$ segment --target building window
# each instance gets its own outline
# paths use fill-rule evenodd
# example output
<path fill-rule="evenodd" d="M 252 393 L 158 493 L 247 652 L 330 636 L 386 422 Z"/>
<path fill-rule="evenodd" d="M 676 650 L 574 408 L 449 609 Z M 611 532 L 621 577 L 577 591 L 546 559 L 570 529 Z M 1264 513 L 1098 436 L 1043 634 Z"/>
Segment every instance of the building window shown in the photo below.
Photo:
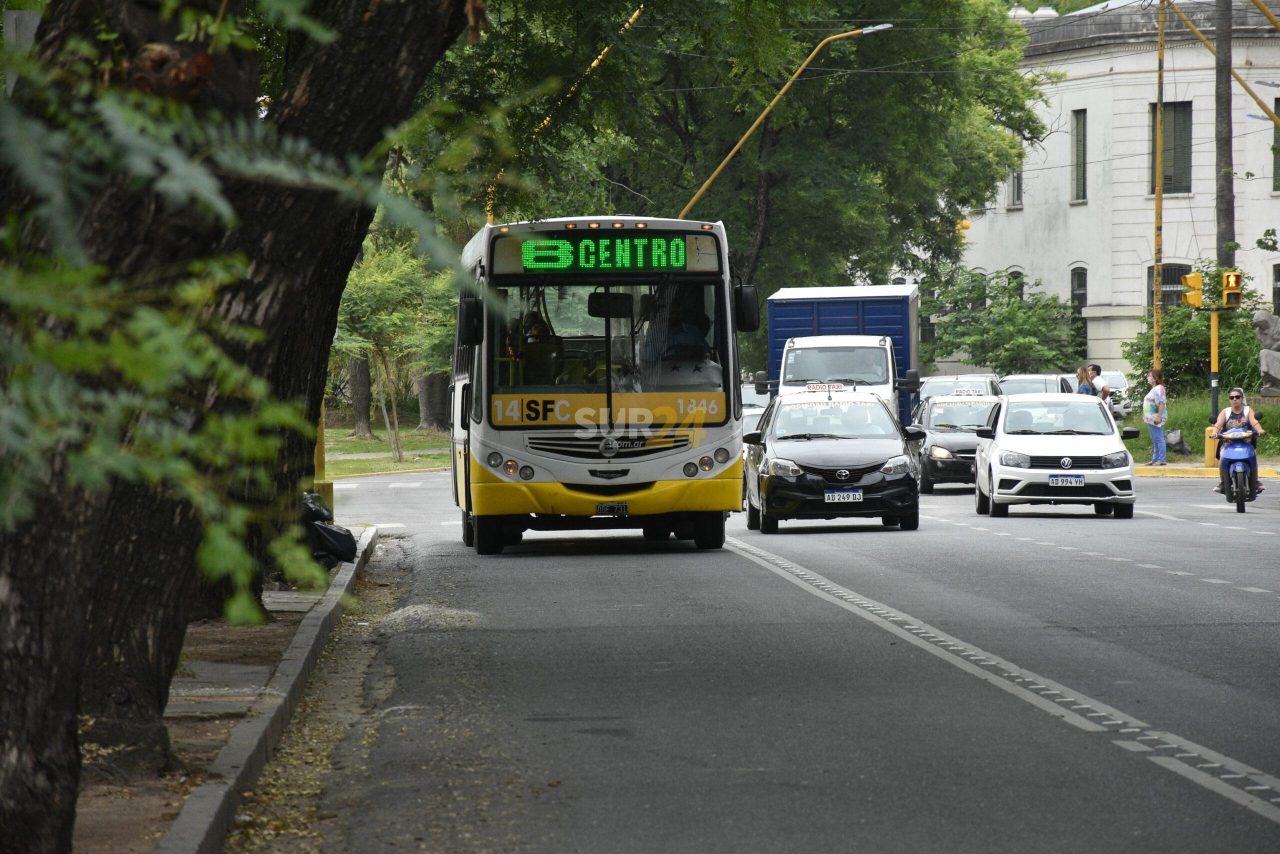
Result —
<path fill-rule="evenodd" d="M 1021 208 L 1023 205 L 1023 174 L 1021 168 L 1011 170 L 1008 183 L 1008 207 L 1013 208 Z"/>
<path fill-rule="evenodd" d="M 1072 114 L 1071 136 L 1072 144 L 1072 201 L 1082 201 L 1087 199 L 1086 171 L 1087 167 L 1087 110 L 1074 110 Z"/>
<path fill-rule="evenodd" d="M 1272 149 L 1273 157 L 1273 191 L 1280 191 L 1280 126 L 1273 126 L 1273 145 Z M 1274 101 L 1273 110 L 1280 116 L 1280 97 Z"/>
<path fill-rule="evenodd" d="M 1086 268 L 1077 267 L 1070 270 L 1070 299 L 1073 317 L 1073 331 L 1076 341 L 1076 356 L 1081 360 L 1087 359 L 1087 326 L 1083 314 L 1083 308 L 1088 305 L 1087 285 L 1088 277 Z"/>
<path fill-rule="evenodd" d="M 1167 307 L 1180 305 L 1180 297 L 1183 292 L 1181 277 L 1192 272 L 1192 266 L 1183 264 L 1171 264 L 1167 263 L 1163 265 L 1162 286 L 1162 306 Z M 1146 279 L 1146 294 L 1145 303 L 1149 309 L 1152 304 L 1152 294 L 1154 278 L 1154 267 L 1148 267 Z"/>
<path fill-rule="evenodd" d="M 1280 315 L 1280 263 L 1273 266 L 1273 314 Z"/>
<path fill-rule="evenodd" d="M 1013 285 L 1019 299 L 1025 299 L 1025 275 L 1022 271 L 1012 270 L 1008 274 L 1009 283 Z"/>
<path fill-rule="evenodd" d="M 1165 102 L 1163 113 L 1163 193 L 1191 193 L 1191 102 Z M 1150 140 L 1149 153 L 1151 162 L 1149 188 L 1149 193 L 1155 193 L 1155 152 L 1156 104 L 1150 106 Z"/>

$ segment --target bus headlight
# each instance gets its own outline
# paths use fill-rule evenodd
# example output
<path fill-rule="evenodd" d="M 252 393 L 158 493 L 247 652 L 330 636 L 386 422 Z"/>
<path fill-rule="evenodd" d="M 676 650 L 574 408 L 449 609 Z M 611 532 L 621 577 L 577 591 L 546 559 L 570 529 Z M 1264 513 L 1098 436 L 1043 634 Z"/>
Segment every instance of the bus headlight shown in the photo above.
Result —
<path fill-rule="evenodd" d="M 532 479 L 535 473 L 532 467 L 527 465 L 519 468 L 519 475 L 522 479 L 527 481 Z"/>
<path fill-rule="evenodd" d="M 683 467 L 683 473 L 688 477 L 695 477 L 698 473 L 699 470 L 697 465 L 692 462 L 688 462 Z"/>
<path fill-rule="evenodd" d="M 519 467 L 517 462 L 512 459 L 507 459 L 504 464 L 503 469 L 506 474 L 511 477 L 516 476 Z"/>
<path fill-rule="evenodd" d="M 730 452 L 724 448 L 717 448 L 714 452 L 714 458 L 717 463 L 723 464 L 728 462 L 731 456 Z"/>
<path fill-rule="evenodd" d="M 702 471 L 710 472 L 714 466 L 714 462 L 712 456 L 704 456 L 699 459 L 699 466 Z"/>
<path fill-rule="evenodd" d="M 502 463 L 502 455 L 495 451 L 489 453 L 487 457 L 487 461 L 490 466 L 494 468 L 500 467 Z"/>

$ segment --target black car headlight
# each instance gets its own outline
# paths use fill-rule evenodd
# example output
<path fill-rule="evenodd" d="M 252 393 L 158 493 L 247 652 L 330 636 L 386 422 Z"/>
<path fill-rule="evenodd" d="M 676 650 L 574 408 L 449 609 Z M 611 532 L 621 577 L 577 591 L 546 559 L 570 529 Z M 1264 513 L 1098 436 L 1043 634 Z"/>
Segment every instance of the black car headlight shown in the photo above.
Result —
<path fill-rule="evenodd" d="M 880 472 L 887 475 L 898 475 L 907 474 L 910 469 L 908 457 L 904 455 L 899 455 L 889 459 L 880 469 Z"/>
<path fill-rule="evenodd" d="M 931 459 L 938 460 L 946 460 L 954 458 L 953 452 L 947 448 L 935 445 L 930 448 L 929 455 Z"/>
<path fill-rule="evenodd" d="M 781 458 L 775 458 L 768 464 L 768 474 L 773 476 L 796 477 L 802 473 L 802 469 L 794 462 Z"/>

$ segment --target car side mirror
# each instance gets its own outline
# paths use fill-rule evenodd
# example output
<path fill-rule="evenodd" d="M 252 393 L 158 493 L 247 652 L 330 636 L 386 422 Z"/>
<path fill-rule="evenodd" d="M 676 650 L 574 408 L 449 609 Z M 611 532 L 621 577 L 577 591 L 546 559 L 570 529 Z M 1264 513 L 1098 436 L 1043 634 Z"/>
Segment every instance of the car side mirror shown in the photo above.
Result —
<path fill-rule="evenodd" d="M 919 389 L 921 384 L 918 371 L 909 368 L 902 377 L 895 382 L 895 390 L 903 392 L 916 393 Z"/>
<path fill-rule="evenodd" d="M 1139 430 L 1134 427 L 1124 427 L 1121 431 L 1121 436 L 1122 440 L 1130 440 L 1137 439 L 1139 435 Z"/>
<path fill-rule="evenodd" d="M 919 425 L 914 424 L 909 426 L 905 427 L 903 431 L 907 441 L 921 441 L 925 439 L 927 435 L 926 431 Z"/>
<path fill-rule="evenodd" d="M 989 426 L 981 426 L 976 429 L 975 434 L 979 439 L 994 439 L 995 435 L 995 431 L 993 427 Z"/>
<path fill-rule="evenodd" d="M 764 446 L 762 434 L 759 430 L 755 430 L 745 433 L 743 436 L 743 443 L 747 445 L 760 446 Z"/>

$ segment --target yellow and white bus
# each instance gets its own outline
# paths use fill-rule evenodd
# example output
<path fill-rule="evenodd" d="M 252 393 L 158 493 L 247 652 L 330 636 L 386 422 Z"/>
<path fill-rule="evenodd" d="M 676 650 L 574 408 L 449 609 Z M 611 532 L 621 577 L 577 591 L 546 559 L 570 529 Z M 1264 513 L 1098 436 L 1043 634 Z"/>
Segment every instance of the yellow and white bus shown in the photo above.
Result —
<path fill-rule="evenodd" d="M 760 321 L 754 288 L 732 285 L 723 224 L 633 216 L 575 217 L 485 226 L 466 244 L 462 263 L 474 276 L 474 290 L 460 297 L 451 393 L 452 468 L 455 500 L 462 512 L 464 542 L 483 554 L 498 554 L 528 531 L 639 527 L 649 540 L 692 539 L 699 548 L 721 548 L 727 512 L 742 509 L 741 398 L 735 332 L 754 330 Z"/>

